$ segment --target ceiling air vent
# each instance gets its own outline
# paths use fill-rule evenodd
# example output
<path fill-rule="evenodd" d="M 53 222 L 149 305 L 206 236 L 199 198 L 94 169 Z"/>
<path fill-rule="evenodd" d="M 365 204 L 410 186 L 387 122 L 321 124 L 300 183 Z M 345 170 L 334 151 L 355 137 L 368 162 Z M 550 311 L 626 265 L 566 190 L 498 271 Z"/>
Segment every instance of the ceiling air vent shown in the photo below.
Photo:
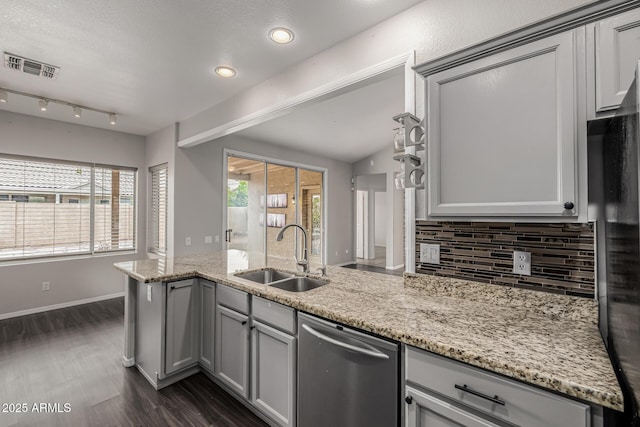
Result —
<path fill-rule="evenodd" d="M 55 79 L 59 72 L 60 68 L 58 67 L 22 57 L 11 53 L 5 52 L 4 57 L 5 66 L 8 68 L 29 74 L 49 79 Z"/>

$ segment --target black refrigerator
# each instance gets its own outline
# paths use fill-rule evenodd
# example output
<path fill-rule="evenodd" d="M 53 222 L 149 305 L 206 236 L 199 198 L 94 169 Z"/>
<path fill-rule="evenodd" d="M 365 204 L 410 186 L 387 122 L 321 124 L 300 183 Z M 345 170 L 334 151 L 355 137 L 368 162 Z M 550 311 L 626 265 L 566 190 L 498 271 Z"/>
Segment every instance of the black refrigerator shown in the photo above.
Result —
<path fill-rule="evenodd" d="M 607 344 L 623 390 L 625 399 L 625 412 L 631 425 L 640 426 L 638 407 L 640 400 L 640 193 L 639 176 L 640 154 L 638 71 L 636 77 L 614 118 L 610 122 L 602 143 L 603 208 L 604 226 L 599 232 L 604 232 L 605 252 Z"/>

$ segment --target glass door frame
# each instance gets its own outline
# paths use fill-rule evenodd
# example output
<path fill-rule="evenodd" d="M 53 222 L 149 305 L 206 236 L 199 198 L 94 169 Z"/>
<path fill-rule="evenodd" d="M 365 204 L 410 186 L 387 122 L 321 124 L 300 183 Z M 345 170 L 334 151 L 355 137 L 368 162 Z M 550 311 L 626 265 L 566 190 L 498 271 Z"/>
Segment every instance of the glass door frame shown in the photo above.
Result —
<path fill-rule="evenodd" d="M 295 168 L 296 192 L 296 197 L 300 190 L 299 185 L 299 170 L 303 169 L 312 171 L 322 173 L 321 203 L 322 207 L 321 236 L 322 247 L 321 256 L 321 260 L 322 264 L 327 264 L 328 254 L 327 236 L 328 202 L 328 168 L 278 159 L 253 153 L 245 152 L 227 148 L 223 148 L 223 155 L 222 180 L 223 186 L 222 199 L 222 236 L 228 227 L 228 215 L 227 211 L 228 191 L 228 157 L 235 157 L 262 162 L 265 162 L 265 178 L 267 175 L 268 164 L 271 164 Z M 266 257 L 268 243 L 266 237 L 266 225 L 263 251 Z M 299 203 L 296 207 L 296 216 L 295 221 L 298 222 L 300 215 Z M 265 196 L 266 197 L 268 181 L 269 180 L 265 179 Z M 223 249 L 228 249 L 226 240 L 223 244 Z M 296 242 L 296 254 L 299 250 L 298 245 Z M 311 233 L 310 229 L 307 233 Z"/>

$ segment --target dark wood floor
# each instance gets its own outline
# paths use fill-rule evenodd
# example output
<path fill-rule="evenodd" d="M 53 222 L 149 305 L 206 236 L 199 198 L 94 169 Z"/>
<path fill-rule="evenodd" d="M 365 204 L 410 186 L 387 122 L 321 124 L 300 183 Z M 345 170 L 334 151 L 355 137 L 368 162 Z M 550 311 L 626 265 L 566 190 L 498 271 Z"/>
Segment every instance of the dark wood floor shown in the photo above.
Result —
<path fill-rule="evenodd" d="M 0 321 L 0 420 L 0 426 L 248 426 L 267 425 L 201 373 L 156 392 L 136 369 L 122 367 L 124 300 L 120 298 L 112 300 Z M 42 403 L 58 405 L 62 412 L 65 404 L 70 404 L 70 412 L 52 413 L 32 412 L 33 405 Z M 13 403 L 27 403 L 28 414 L 1 412 Z"/>

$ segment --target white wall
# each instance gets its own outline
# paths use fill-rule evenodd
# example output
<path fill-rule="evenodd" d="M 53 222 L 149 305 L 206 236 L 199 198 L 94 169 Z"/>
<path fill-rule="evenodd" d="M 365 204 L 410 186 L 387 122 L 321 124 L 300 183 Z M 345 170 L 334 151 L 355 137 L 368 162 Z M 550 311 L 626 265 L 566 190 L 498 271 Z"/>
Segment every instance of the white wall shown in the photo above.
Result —
<path fill-rule="evenodd" d="M 138 194 L 137 253 L 124 255 L 106 255 L 73 259 L 60 259 L 17 265 L 0 264 L 0 316 L 10 313 L 91 298 L 97 298 L 122 292 L 124 284 L 124 275 L 113 268 L 113 263 L 138 258 L 144 258 L 146 245 L 145 234 L 146 194 L 144 138 L 128 134 L 0 111 L 0 153 L 76 161 L 92 162 L 138 168 Z M 50 281 L 50 291 L 42 291 L 42 281 Z"/>
<path fill-rule="evenodd" d="M 357 177 L 383 173 L 386 173 L 386 201 L 387 205 L 386 236 L 386 268 L 396 268 L 404 263 L 404 235 L 403 231 L 404 219 L 404 191 L 395 189 L 394 179 L 396 170 L 399 170 L 399 163 L 393 160 L 394 150 L 390 140 L 389 146 L 372 155 L 353 164 L 353 174 Z"/>
<path fill-rule="evenodd" d="M 174 221 L 175 191 L 175 163 L 176 141 L 176 133 L 177 126 L 174 124 L 158 131 L 150 135 L 145 138 L 145 167 L 144 171 L 146 178 L 147 188 L 151 188 L 149 168 L 160 164 L 167 163 L 168 169 L 168 174 L 167 178 L 168 184 L 167 190 L 168 194 L 167 203 L 167 256 L 173 257 L 174 243 Z M 146 195 L 147 205 L 151 204 L 151 194 L 150 190 Z M 147 228 L 147 235 L 151 235 L 150 231 L 151 223 Z M 156 254 L 147 254 L 153 258 Z"/>
<path fill-rule="evenodd" d="M 222 219 L 224 207 L 223 194 L 224 189 L 223 152 L 225 148 L 306 165 L 328 168 L 328 186 L 325 190 L 328 209 L 327 228 L 328 264 L 343 263 L 355 259 L 353 243 L 353 210 L 351 184 L 352 170 L 350 164 L 297 151 L 287 148 L 247 139 L 232 135 L 191 148 L 176 150 L 175 184 L 175 256 L 221 249 L 224 238 Z M 204 235 L 220 236 L 220 242 L 204 245 Z M 183 245 L 187 236 L 192 238 L 192 246 Z"/>
<path fill-rule="evenodd" d="M 256 112 L 274 104 L 349 75 L 414 49 L 417 63 L 424 62 L 528 24 L 594 1 L 592 0 L 427 0 L 411 8 L 286 70 L 238 95 L 227 100 L 180 123 L 180 140 Z M 417 114 L 420 118 L 424 115 L 424 86 L 419 78 L 416 86 Z M 424 191 L 417 191 L 417 217 L 424 217 Z"/>

